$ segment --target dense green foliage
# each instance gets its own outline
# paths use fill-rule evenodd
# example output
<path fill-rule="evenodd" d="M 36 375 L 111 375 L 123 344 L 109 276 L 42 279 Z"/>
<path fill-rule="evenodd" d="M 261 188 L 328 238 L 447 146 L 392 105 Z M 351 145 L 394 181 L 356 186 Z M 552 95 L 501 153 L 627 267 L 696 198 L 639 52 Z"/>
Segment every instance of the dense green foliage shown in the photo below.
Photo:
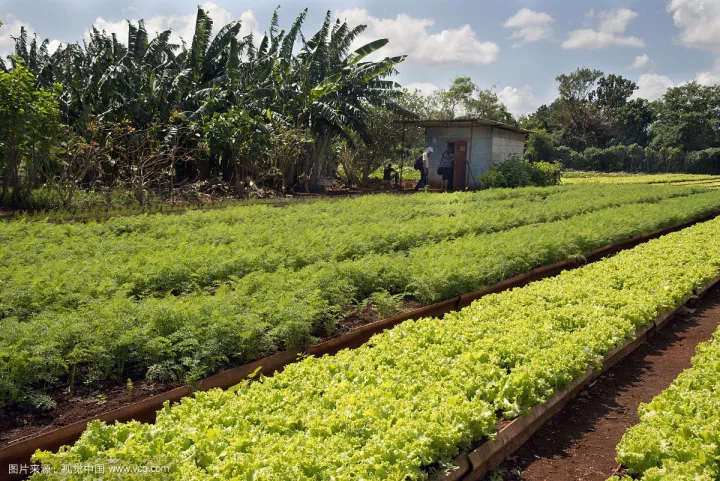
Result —
<path fill-rule="evenodd" d="M 561 168 L 556 165 L 545 162 L 529 162 L 518 157 L 516 157 L 494 165 L 485 173 L 478 176 L 478 180 L 482 188 L 514 188 L 528 186 L 549 186 L 556 185 L 560 182 L 561 176 Z"/>
<path fill-rule="evenodd" d="M 49 171 L 36 175 L 28 167 L 32 157 L 25 152 L 0 161 L 20 166 L 2 173 L 2 180 L 13 188 L 16 203 L 24 205 L 20 193 L 45 184 L 98 189 L 127 184 L 142 205 L 147 191 L 171 190 L 175 182 L 217 179 L 235 187 L 237 195 L 244 195 L 258 183 L 283 190 L 298 184 L 313 188 L 321 176 L 333 174 L 331 143 L 339 138 L 354 138 L 370 145 L 369 118 L 389 111 L 412 115 L 397 102 L 401 92 L 396 83 L 386 78 L 395 73 L 395 66 L 405 59 L 401 56 L 368 62 L 367 57 L 388 44 L 388 39 L 378 39 L 358 48 L 350 49 L 366 26 L 352 26 L 327 14 L 318 32 L 307 36 L 301 31 L 308 11 L 303 11 L 286 31 L 280 29 L 277 11 L 273 17 L 267 34 L 261 38 L 239 37 L 241 25 L 238 20 L 216 29 L 206 11 L 198 7 L 194 34 L 187 44 L 177 45 L 170 42 L 170 29 L 151 36 L 143 21 L 128 24 L 128 46 L 121 43 L 116 36 L 92 28 L 85 43 L 64 45 L 50 56 L 46 41 L 29 40 L 25 28 L 16 40 L 9 73 L 0 78 L 0 93 L 13 76 L 23 75 L 23 82 L 38 89 L 36 95 L 52 93 L 53 109 L 44 109 L 68 127 L 64 137 L 57 135 L 51 147 L 58 148 L 74 132 L 82 141 L 68 147 L 68 160 L 45 154 Z M 34 112 L 30 94 L 12 91 L 2 97 L 2 112 L 11 104 L 9 112 Z M 12 132 L 29 128 L 55 130 L 39 118 L 2 118 Z"/>
<path fill-rule="evenodd" d="M 599 71 L 583 68 L 557 77 L 559 98 L 549 105 L 543 105 L 537 111 L 522 119 L 520 125 L 536 131 L 529 135 L 526 157 L 530 160 L 559 161 L 568 168 L 604 171 L 662 172 L 720 173 L 720 160 L 716 151 L 720 146 L 720 86 L 703 86 L 693 82 L 669 89 L 660 99 L 652 102 L 640 98 L 630 99 L 637 88 L 636 83 L 613 74 L 605 75 Z"/>
<path fill-rule="evenodd" d="M 439 90 L 427 96 L 421 105 L 415 105 L 413 111 L 419 113 L 423 118 L 440 119 L 473 118 L 484 118 L 514 125 L 516 121 L 501 101 L 497 93 L 492 89 L 484 89 L 475 84 L 470 77 L 460 76 L 454 78 L 451 85 L 446 89 Z"/>
<path fill-rule="evenodd" d="M 313 342 L 313 336 L 330 332 L 351 306 L 385 295 L 406 295 L 425 304 L 477 289 L 544 264 L 583 253 L 606 244 L 703 215 L 720 209 L 720 192 L 707 192 L 703 188 L 637 186 L 575 186 L 405 197 L 379 196 L 277 208 L 264 206 L 240 207 L 214 212 L 194 212 L 181 216 L 145 216 L 98 223 L 57 225 L 19 220 L 0 225 L 3 243 L 17 248 L 3 250 L 0 265 L 2 317 L 0 327 L 6 334 L 0 341 L 0 403 L 34 408 L 47 403 L 42 390 L 126 376 L 144 376 L 160 380 L 191 380 L 231 364 L 244 363 L 261 354 Z"/>
<path fill-rule="evenodd" d="M 709 342 L 699 345 L 692 361 L 692 367 L 681 374 L 670 387 L 647 404 L 640 404 L 640 423 L 627 431 L 617 449 L 619 462 L 628 467 L 634 477 L 626 476 L 621 479 L 614 477 L 608 481 L 677 481 L 681 480 L 712 481 L 720 478 L 720 453 L 718 449 L 720 442 L 720 384 L 720 329 Z"/>
<path fill-rule="evenodd" d="M 713 174 L 720 174 L 720 148 L 712 148 L 700 151 L 684 152 L 678 148 L 670 148 L 656 149 L 652 147 L 642 147 L 634 143 L 633 145 L 618 145 L 605 149 L 589 148 L 582 152 L 576 152 L 567 148 L 558 148 L 554 150 L 555 158 L 567 168 L 579 170 L 588 170 L 604 172 L 679 172 Z"/>
<path fill-rule="evenodd" d="M 601 363 L 606 354 L 635 336 L 636 329 L 651 323 L 656 316 L 685 302 L 697 289 L 720 274 L 720 252 L 710 248 L 720 233 L 720 221 L 716 220 L 675 233 L 597 263 L 521 288 L 484 298 L 441 320 L 429 318 L 407 322 L 376 336 L 364 346 L 332 356 L 305 359 L 270 378 L 240 384 L 232 389 L 206 392 L 159 411 L 155 425 L 133 422 L 111 426 L 94 421 L 76 444 L 57 453 L 36 452 L 35 459 L 52 468 L 55 474 L 35 474 L 33 480 L 64 479 L 62 465 L 86 464 L 168 466 L 164 479 L 203 480 L 210 479 L 343 480 L 388 480 L 427 479 L 426 467 L 448 459 L 475 441 L 494 434 L 498 414 L 510 419 L 526 412 Z M 75 474 L 73 479 L 88 479 L 94 475 Z M 107 479 L 127 479 L 125 473 Z"/>
<path fill-rule="evenodd" d="M 2 185 L 0 192 L 0 201 L 5 197 L 11 187 L 14 199 L 20 202 L 27 196 L 26 188 L 32 183 L 20 181 L 22 176 L 30 178 L 33 182 L 52 174 L 52 162 L 61 147 L 61 131 L 56 91 L 35 90 L 35 79 L 28 69 L 20 65 L 10 72 L 0 73 L 0 157 L 0 181 Z"/>

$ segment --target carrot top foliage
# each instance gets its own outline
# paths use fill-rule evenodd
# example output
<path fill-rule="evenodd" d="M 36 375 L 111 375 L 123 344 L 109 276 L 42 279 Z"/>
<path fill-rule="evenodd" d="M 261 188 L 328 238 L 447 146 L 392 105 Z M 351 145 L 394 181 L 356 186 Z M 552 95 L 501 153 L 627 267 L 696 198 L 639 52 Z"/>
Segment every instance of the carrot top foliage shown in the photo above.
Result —
<path fill-rule="evenodd" d="M 175 216 L 151 215 L 85 223 L 53 224 L 23 220 L 0 223 L 0 239 L 6 248 L 0 251 L 0 330 L 0 404 L 35 409 L 52 406 L 52 389 L 115 379 L 146 377 L 157 381 L 187 382 L 277 350 L 309 345 L 317 337 L 331 333 L 352 307 L 370 304 L 383 315 L 390 315 L 404 296 L 427 304 L 486 286 L 541 265 L 578 255 L 609 243 L 704 215 L 720 207 L 720 193 L 696 187 L 619 186 L 570 186 L 445 195 L 383 196 L 277 207 L 247 206 Z"/>

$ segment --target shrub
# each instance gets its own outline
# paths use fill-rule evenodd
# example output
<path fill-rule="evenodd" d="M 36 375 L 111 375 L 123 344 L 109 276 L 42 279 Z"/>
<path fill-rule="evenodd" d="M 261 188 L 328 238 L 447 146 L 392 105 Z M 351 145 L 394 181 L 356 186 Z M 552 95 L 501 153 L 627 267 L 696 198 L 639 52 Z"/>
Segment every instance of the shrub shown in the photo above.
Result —
<path fill-rule="evenodd" d="M 705 150 L 688 153 L 685 157 L 684 164 L 685 172 L 691 173 L 714 174 L 720 174 L 720 148 L 711 148 Z"/>
<path fill-rule="evenodd" d="M 561 168 L 557 165 L 545 162 L 537 162 L 531 163 L 517 157 L 513 157 L 503 162 L 493 165 L 487 172 L 477 177 L 482 188 L 513 188 L 527 186 L 544 186 L 557 185 L 561 177 Z"/>
<path fill-rule="evenodd" d="M 562 167 L 556 164 L 547 162 L 536 162 L 531 164 L 531 177 L 532 185 L 539 186 L 544 186 L 559 185 L 562 174 Z"/>
<path fill-rule="evenodd" d="M 566 169 L 583 170 L 590 170 L 590 167 L 586 161 L 585 157 L 580 153 L 566 146 L 563 146 L 555 148 L 556 158 Z"/>
<path fill-rule="evenodd" d="M 651 147 L 644 148 L 635 143 L 631 145 L 618 145 L 603 149 L 592 147 L 587 149 L 583 152 L 577 152 L 567 147 L 559 147 L 555 149 L 556 158 L 565 168 L 584 171 L 611 172 L 644 172 L 648 173 L 663 172 L 678 172 L 716 174 L 720 174 L 720 149 L 709 149 L 685 154 L 682 149 L 670 147 L 657 148 Z"/>
<path fill-rule="evenodd" d="M 555 159 L 555 145 L 552 135 L 544 130 L 543 130 L 533 132 L 528 135 L 525 156 L 526 160 L 531 162 L 544 161 L 549 161 Z"/>

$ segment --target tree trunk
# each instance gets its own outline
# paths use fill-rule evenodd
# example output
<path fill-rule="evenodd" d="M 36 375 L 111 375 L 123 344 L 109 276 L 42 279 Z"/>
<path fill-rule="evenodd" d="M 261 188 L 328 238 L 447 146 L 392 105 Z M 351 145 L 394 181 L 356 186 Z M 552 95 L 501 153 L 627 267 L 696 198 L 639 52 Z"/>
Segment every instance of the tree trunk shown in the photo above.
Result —
<path fill-rule="evenodd" d="M 309 183 L 309 185 L 312 190 L 316 190 L 318 185 L 318 181 L 323 170 L 328 150 L 331 143 L 331 134 L 328 132 L 323 132 L 317 142 L 312 156 L 310 165 L 311 169 Z"/>

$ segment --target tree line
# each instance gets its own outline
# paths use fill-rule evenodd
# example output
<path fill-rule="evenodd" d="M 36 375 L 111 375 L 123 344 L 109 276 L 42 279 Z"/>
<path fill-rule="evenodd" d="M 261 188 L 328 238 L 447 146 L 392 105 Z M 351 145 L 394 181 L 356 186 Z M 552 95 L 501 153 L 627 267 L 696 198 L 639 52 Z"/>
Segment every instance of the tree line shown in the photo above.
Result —
<path fill-rule="evenodd" d="M 65 205 L 70 205 L 78 189 L 124 187 L 142 204 L 150 190 L 158 194 L 184 183 L 220 179 L 241 195 L 262 184 L 283 191 L 299 186 L 311 190 L 324 175 L 332 175 L 333 167 L 327 164 L 340 140 L 356 148 L 372 144 L 372 115 L 376 112 L 401 118 L 413 115 L 397 101 L 402 92 L 391 78 L 403 56 L 371 61 L 367 58 L 389 42 L 380 38 L 352 51 L 351 46 L 366 26 L 352 26 L 327 14 L 320 29 L 308 37 L 301 31 L 308 12 L 304 10 L 287 29 L 280 29 L 278 11 L 274 13 L 267 33 L 259 38 L 252 34 L 239 38 L 241 22 L 232 22 L 213 33 L 213 21 L 205 10 L 198 8 L 193 38 L 181 45 L 172 44 L 170 29 L 151 37 L 142 20 L 135 24 L 128 22 L 127 46 L 114 35 L 93 28 L 85 42 L 62 46 L 50 55 L 47 40 L 29 38 L 24 28 L 15 40 L 15 53 L 0 65 L 0 167 L 2 174 L 2 198 L 22 205 L 38 186 L 50 186 Z"/>
<path fill-rule="evenodd" d="M 668 89 L 662 97 L 652 102 L 632 95 L 639 89 L 636 83 L 619 75 L 609 74 L 587 68 L 579 68 L 574 72 L 557 76 L 559 97 L 549 105 L 543 105 L 535 112 L 520 119 L 520 125 L 536 132 L 529 136 L 526 154 L 529 160 L 558 160 L 567 167 L 584 170 L 614 171 L 720 173 L 720 86 L 705 86 L 692 82 Z"/>
<path fill-rule="evenodd" d="M 328 178 L 340 179 L 348 185 L 368 183 L 371 174 L 387 162 L 407 168 L 424 144 L 422 129 L 402 126 L 402 121 L 409 118 L 445 119 L 482 117 L 530 129 L 525 159 L 560 163 L 566 167 L 583 170 L 676 171 L 720 173 L 720 87 L 690 83 L 669 89 L 663 97 L 653 102 L 634 96 L 639 86 L 622 76 L 585 68 L 557 76 L 558 99 L 530 114 L 515 119 L 492 88 L 481 88 L 468 77 L 456 77 L 448 88 L 428 95 L 403 89 L 391 79 L 405 56 L 368 60 L 389 41 L 379 38 L 353 51 L 352 47 L 366 26 L 352 26 L 327 14 L 320 29 L 307 37 L 302 31 L 308 10 L 301 12 L 287 29 L 281 29 L 277 10 L 273 15 L 266 35 L 240 37 L 241 22 L 232 22 L 217 29 L 206 11 L 198 7 L 193 37 L 180 45 L 172 43 L 170 29 L 151 36 L 142 21 L 128 24 L 127 46 L 117 36 L 93 28 L 84 42 L 62 46 L 50 55 L 47 40 L 29 36 L 24 28 L 15 39 L 15 53 L 0 63 L 0 201 L 31 205 L 40 191 L 64 208 L 89 192 L 104 193 L 106 198 L 119 192 L 130 201 L 143 205 L 153 199 L 168 200 L 178 188 L 198 185 L 212 193 L 216 188 L 228 195 L 247 196 L 264 188 L 285 192 L 316 190 Z"/>

